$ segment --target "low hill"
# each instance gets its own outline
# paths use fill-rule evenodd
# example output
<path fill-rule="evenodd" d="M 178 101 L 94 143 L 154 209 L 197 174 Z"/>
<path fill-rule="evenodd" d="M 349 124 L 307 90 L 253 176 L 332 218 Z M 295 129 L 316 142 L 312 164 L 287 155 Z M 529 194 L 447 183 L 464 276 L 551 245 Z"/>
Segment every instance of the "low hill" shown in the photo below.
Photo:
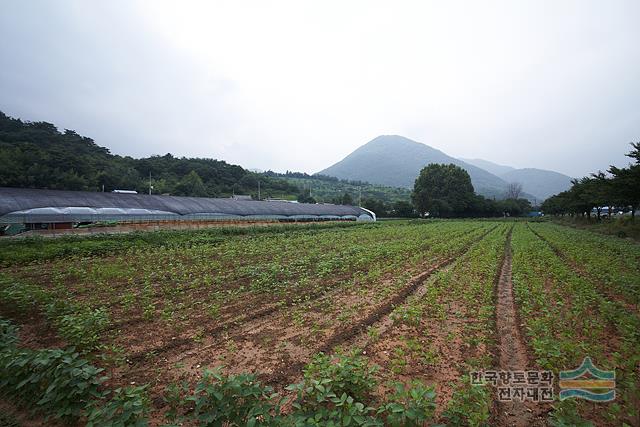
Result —
<path fill-rule="evenodd" d="M 517 182 L 523 184 L 523 191 L 532 194 L 537 197 L 538 201 L 543 200 L 551 196 L 567 190 L 571 187 L 571 177 L 557 172 L 546 170 L 531 168 L 526 168 L 522 169 L 515 169 L 500 176 L 508 182 Z"/>
<path fill-rule="evenodd" d="M 479 194 L 489 197 L 500 198 L 504 196 L 508 183 L 499 177 L 483 169 L 447 155 L 443 152 L 427 145 L 396 135 L 384 135 L 376 138 L 355 150 L 341 161 L 319 172 L 320 174 L 332 176 L 342 179 L 364 181 L 387 186 L 397 187 L 412 188 L 420 170 L 429 163 L 452 163 L 461 167 L 469 173 L 475 190 Z"/>
<path fill-rule="evenodd" d="M 367 182 L 344 180 L 333 177 L 322 175 L 309 175 L 305 173 L 295 172 L 277 173 L 269 171 L 263 173 L 266 175 L 280 178 L 302 189 L 305 193 L 309 192 L 312 197 L 317 201 L 323 203 L 341 203 L 346 194 L 356 205 L 360 199 L 375 199 L 388 204 L 400 201 L 410 201 L 411 189 L 400 187 L 392 187 L 376 184 L 372 184 Z"/>
<path fill-rule="evenodd" d="M 461 159 L 466 162 L 482 168 L 494 174 L 508 182 L 517 182 L 522 184 L 524 191 L 535 196 L 538 201 L 543 200 L 551 196 L 567 190 L 571 187 L 571 177 L 554 171 L 540 169 L 530 168 L 517 169 L 510 166 L 501 165 L 482 159 Z"/>
<path fill-rule="evenodd" d="M 280 198 L 293 200 L 310 189 L 314 198 L 320 202 L 332 202 L 350 200 L 356 205 L 359 197 L 379 200 L 386 203 L 409 200 L 410 190 L 403 188 L 393 188 L 361 182 L 346 181 L 326 176 L 312 176 L 304 173 L 292 172 L 281 174 L 256 170 L 252 171 L 216 159 L 176 157 L 170 154 L 137 159 L 110 154 L 107 148 L 99 146 L 90 138 L 82 136 L 71 130 L 59 131 L 54 124 L 43 122 L 30 122 L 12 118 L 0 113 L 0 186 L 11 187 L 95 191 L 109 191 L 116 189 L 136 190 L 141 193 L 149 192 L 149 173 L 154 194 L 166 194 L 192 196 L 227 197 L 233 194 L 245 194 L 257 197 L 259 180 L 262 198 Z"/>
<path fill-rule="evenodd" d="M 299 191 L 298 187 L 282 179 L 266 177 L 246 170 L 239 166 L 213 159 L 176 157 L 170 154 L 138 159 L 111 154 L 107 148 L 99 146 L 90 138 L 82 136 L 71 130 L 59 131 L 53 124 L 45 122 L 31 122 L 10 118 L 0 111 L 0 186 L 12 187 L 96 191 L 120 189 L 136 190 L 144 194 L 149 191 L 150 175 L 154 193 L 190 196 L 229 196 L 233 193 L 256 195 L 259 179 L 263 197 L 295 197 Z"/>

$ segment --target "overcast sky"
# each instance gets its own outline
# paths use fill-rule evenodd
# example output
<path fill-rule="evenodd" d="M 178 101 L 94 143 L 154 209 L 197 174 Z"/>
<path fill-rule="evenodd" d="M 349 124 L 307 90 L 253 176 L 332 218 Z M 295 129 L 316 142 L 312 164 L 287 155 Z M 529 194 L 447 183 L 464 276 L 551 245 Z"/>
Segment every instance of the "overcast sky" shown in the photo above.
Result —
<path fill-rule="evenodd" d="M 380 134 L 399 134 L 427 144 L 456 157 L 481 158 L 512 166 L 548 168 L 576 176 L 628 162 L 629 142 L 640 140 L 640 1 L 438 1 L 258 1 L 200 2 L 178 1 L 0 1 L 0 111 L 27 120 L 44 120 L 91 137 L 114 153 L 138 157 L 169 152 L 178 155 L 219 158 L 249 168 L 318 172 Z"/>

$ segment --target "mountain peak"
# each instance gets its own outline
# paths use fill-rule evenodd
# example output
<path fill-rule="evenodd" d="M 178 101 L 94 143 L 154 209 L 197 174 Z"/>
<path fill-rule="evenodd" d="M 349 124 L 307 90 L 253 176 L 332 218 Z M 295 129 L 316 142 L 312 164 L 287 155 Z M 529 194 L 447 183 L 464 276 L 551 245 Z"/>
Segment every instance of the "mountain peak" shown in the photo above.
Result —
<path fill-rule="evenodd" d="M 469 174 L 476 192 L 487 197 L 503 198 L 506 192 L 508 183 L 515 182 L 523 184 L 524 196 L 532 200 L 542 200 L 569 188 L 571 178 L 561 173 L 531 168 L 518 169 L 480 159 L 456 159 L 435 148 L 399 135 L 380 135 L 357 149 L 340 161 L 319 173 L 343 179 L 362 181 L 389 186 L 412 188 L 421 169 L 431 163 L 454 164 L 466 170 Z"/>
<path fill-rule="evenodd" d="M 387 155 L 391 152 L 404 153 L 407 155 L 423 155 L 428 152 L 431 155 L 438 158 L 449 157 L 443 152 L 423 143 L 415 141 L 406 137 L 398 135 L 380 135 L 355 150 L 352 154 L 358 152 L 370 152 L 368 153 L 378 152 Z"/>
<path fill-rule="evenodd" d="M 370 141 L 364 145 L 383 143 L 387 143 L 398 144 L 402 143 L 421 144 L 403 136 L 397 135 L 380 135 Z"/>
<path fill-rule="evenodd" d="M 478 193 L 490 197 L 502 197 L 506 190 L 507 183 L 498 177 L 484 170 L 454 158 L 435 148 L 399 135 L 380 135 L 357 149 L 340 161 L 319 173 L 344 179 L 364 181 L 388 186 L 412 188 L 415 181 L 421 169 L 430 163 L 455 164 L 464 168 L 470 174 L 474 187 Z"/>
<path fill-rule="evenodd" d="M 393 149 L 403 147 L 414 147 L 412 148 L 421 147 L 426 147 L 431 148 L 424 144 L 415 141 L 405 137 L 398 135 L 380 135 L 358 148 L 360 149 L 367 147 L 384 147 Z"/>

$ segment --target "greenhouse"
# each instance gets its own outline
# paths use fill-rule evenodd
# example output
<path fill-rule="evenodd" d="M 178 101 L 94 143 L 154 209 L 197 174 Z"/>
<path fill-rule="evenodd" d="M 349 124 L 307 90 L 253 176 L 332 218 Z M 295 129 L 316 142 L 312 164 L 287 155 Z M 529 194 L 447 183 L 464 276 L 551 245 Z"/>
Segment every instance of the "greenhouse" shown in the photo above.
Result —
<path fill-rule="evenodd" d="M 237 200 L 226 198 L 208 198 L 100 192 L 68 191 L 36 189 L 0 188 L 0 224 L 38 224 L 75 223 L 109 221 L 127 222 L 138 221 L 171 221 L 244 220 L 290 220 L 294 221 L 337 220 L 376 221 L 375 213 L 363 208 L 353 206 L 326 204 L 310 204 L 282 201 Z"/>

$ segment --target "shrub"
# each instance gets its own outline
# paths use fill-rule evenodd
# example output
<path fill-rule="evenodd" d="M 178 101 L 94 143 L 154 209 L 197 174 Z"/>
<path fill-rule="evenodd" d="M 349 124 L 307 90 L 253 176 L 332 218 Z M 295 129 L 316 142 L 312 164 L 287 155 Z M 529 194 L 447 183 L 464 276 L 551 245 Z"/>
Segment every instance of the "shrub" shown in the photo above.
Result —
<path fill-rule="evenodd" d="M 391 398 L 390 403 L 385 404 L 378 410 L 378 414 L 385 413 L 387 424 L 393 426 L 423 426 L 425 422 L 433 417 L 436 406 L 435 401 L 436 394 L 433 387 L 427 387 L 419 381 L 415 380 L 408 387 L 401 383 L 395 384 L 395 391 Z"/>
<path fill-rule="evenodd" d="M 369 366 L 365 358 L 359 355 L 359 351 L 356 350 L 348 354 L 338 354 L 333 358 L 322 353 L 317 354 L 309 364 L 304 368 L 304 375 L 305 383 L 310 384 L 315 380 L 321 382 L 324 387 L 330 387 L 333 392 L 339 396 L 345 393 L 355 399 L 364 401 L 368 398 L 371 391 L 377 384 L 375 375 L 378 370 L 378 366 Z"/>
<path fill-rule="evenodd" d="M 485 386 L 472 385 L 468 377 L 462 387 L 455 391 L 448 407 L 442 415 L 449 420 L 451 425 L 477 427 L 487 425 L 490 414 L 490 399 L 489 392 Z"/>
<path fill-rule="evenodd" d="M 203 377 L 197 385 L 194 394 L 186 400 L 194 403 L 193 417 L 201 426 L 219 426 L 223 425 L 236 426 L 252 426 L 258 424 L 269 424 L 279 415 L 279 405 L 273 402 L 274 398 L 271 387 L 262 386 L 253 374 L 242 374 L 235 376 L 223 376 L 219 367 L 215 370 L 205 370 Z"/>
<path fill-rule="evenodd" d="M 99 404 L 96 400 L 91 406 L 87 418 L 87 427 L 92 427 L 96 426 L 105 427 L 146 427 L 148 424 L 147 416 L 149 405 L 149 401 L 146 391 L 147 385 L 142 386 L 121 388 L 114 389 L 112 398 L 104 404 Z"/>
<path fill-rule="evenodd" d="M 65 350 L 57 349 L 32 350 L 7 347 L 0 352 L 0 390 L 14 398 L 38 410 L 51 413 L 57 418 L 79 418 L 90 401 L 103 395 L 99 388 L 106 378 L 101 376 L 102 369 L 96 368 L 72 349 Z"/>

